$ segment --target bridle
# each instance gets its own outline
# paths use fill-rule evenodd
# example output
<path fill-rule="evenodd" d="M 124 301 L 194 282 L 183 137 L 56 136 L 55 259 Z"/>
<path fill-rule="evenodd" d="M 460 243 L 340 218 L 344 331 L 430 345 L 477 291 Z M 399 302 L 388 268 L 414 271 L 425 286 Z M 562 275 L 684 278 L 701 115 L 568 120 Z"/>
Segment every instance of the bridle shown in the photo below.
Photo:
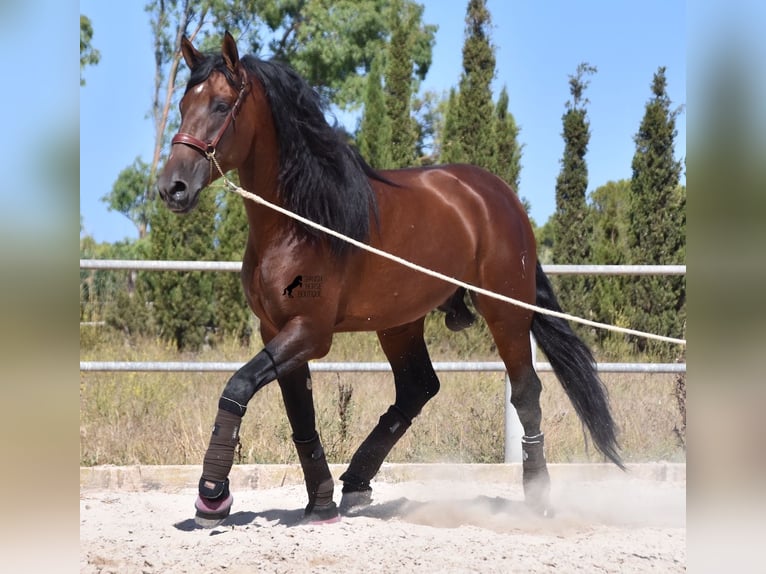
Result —
<path fill-rule="evenodd" d="M 184 144 L 189 146 L 195 149 L 204 155 L 209 161 L 214 159 L 216 151 L 216 147 L 227 129 L 238 113 L 241 106 L 249 90 L 250 85 L 247 81 L 247 76 L 243 73 L 240 89 L 236 100 L 220 129 L 215 137 L 209 142 L 205 142 L 190 134 L 181 132 L 177 133 L 171 140 L 171 145 Z"/>

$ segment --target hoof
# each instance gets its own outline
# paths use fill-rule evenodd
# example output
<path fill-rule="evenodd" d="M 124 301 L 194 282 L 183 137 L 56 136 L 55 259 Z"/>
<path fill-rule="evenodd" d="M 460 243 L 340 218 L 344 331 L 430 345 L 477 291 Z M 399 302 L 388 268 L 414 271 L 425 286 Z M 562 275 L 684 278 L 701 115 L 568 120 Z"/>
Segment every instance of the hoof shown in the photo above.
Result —
<path fill-rule="evenodd" d="M 213 528 L 219 525 L 229 516 L 233 501 L 233 495 L 229 495 L 219 500 L 211 500 L 198 496 L 195 505 L 196 512 L 195 517 L 195 523 L 202 528 Z"/>
<path fill-rule="evenodd" d="M 339 513 L 338 508 L 334 502 L 330 502 L 329 504 L 322 506 L 315 506 L 310 510 L 307 509 L 301 523 L 305 525 L 320 525 L 333 524 L 341 521 L 341 517 Z"/>
<path fill-rule="evenodd" d="M 372 489 L 367 489 L 367 490 L 348 492 L 342 494 L 342 496 L 339 509 L 341 513 L 347 515 L 352 514 L 369 506 L 372 500 Z"/>

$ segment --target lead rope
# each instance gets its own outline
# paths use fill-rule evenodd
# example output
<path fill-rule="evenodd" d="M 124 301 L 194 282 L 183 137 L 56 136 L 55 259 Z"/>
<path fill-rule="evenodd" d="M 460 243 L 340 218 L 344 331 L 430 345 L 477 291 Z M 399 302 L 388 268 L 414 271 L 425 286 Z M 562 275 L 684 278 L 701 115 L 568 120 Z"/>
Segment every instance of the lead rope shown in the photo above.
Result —
<path fill-rule="evenodd" d="M 338 232 L 307 219 L 244 189 L 230 181 L 225 175 L 217 161 L 214 150 L 206 153 L 209 160 L 215 165 L 227 187 L 232 191 L 243 197 L 273 210 L 313 228 L 344 241 L 361 249 L 385 258 L 425 274 L 466 289 L 528 310 L 601 329 L 686 346 L 686 340 L 636 330 L 593 321 L 564 313 L 543 308 L 481 288 L 424 267 L 346 236 Z"/>

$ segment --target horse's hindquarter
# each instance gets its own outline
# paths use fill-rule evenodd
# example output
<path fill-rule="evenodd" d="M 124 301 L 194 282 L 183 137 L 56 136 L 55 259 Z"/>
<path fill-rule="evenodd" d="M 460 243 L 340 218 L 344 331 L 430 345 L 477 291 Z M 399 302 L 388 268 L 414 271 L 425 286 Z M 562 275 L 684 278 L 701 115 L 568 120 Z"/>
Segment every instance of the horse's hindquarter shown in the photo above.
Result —
<path fill-rule="evenodd" d="M 370 241 L 373 246 L 427 268 L 472 284 L 529 298 L 529 289 L 508 288 L 509 278 L 519 266 L 529 266 L 533 278 L 536 259 L 534 240 L 528 220 L 515 194 L 500 180 L 484 170 L 468 165 L 390 171 L 383 174 L 400 187 L 374 182 L 378 203 L 380 226 L 373 228 Z M 338 330 L 379 330 L 415 320 L 444 302 L 456 290 L 455 286 L 374 254 L 357 252 L 348 264 L 344 300 L 339 308 Z"/>

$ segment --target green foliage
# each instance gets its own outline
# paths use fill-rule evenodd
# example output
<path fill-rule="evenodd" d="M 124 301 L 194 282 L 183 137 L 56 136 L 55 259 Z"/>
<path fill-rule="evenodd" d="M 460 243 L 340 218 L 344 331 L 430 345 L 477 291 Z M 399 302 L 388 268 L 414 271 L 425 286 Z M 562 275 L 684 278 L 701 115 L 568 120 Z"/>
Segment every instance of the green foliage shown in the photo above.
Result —
<path fill-rule="evenodd" d="M 666 90 L 665 67 L 660 67 L 653 77 L 652 96 L 645 106 L 645 113 L 635 138 L 636 148 L 632 163 L 633 175 L 630 185 L 628 239 L 632 262 L 636 264 L 682 264 L 685 258 L 686 230 L 686 189 L 679 185 L 682 163 L 674 159 L 675 120 L 680 110 L 671 108 L 671 102 Z M 652 277 L 640 277 L 632 283 L 630 292 L 631 308 L 631 322 L 634 328 L 676 337 L 684 336 L 686 317 L 686 283 L 683 277 Z M 636 341 L 638 349 L 654 351 L 671 358 L 675 350 L 641 339 Z"/>
<path fill-rule="evenodd" d="M 538 260 L 544 264 L 549 264 L 553 263 L 553 248 L 554 242 L 553 217 L 550 217 L 544 225 L 538 227 L 534 227 L 535 237 L 537 245 L 537 250 Z"/>
<path fill-rule="evenodd" d="M 491 83 L 495 73 L 495 64 L 494 49 L 490 41 L 491 17 L 484 0 L 469 0 L 466 16 L 465 40 L 463 48 L 463 70 L 460 81 L 454 137 L 458 144 L 450 154 L 449 161 L 462 161 L 491 169 L 495 152 L 495 145 L 492 122 L 486 121 L 493 116 L 494 107 L 492 102 Z"/>
<path fill-rule="evenodd" d="M 213 274 L 203 272 L 168 272 L 155 272 L 150 278 L 153 296 L 154 314 L 160 337 L 174 343 L 179 350 L 196 350 L 206 343 L 209 332 L 214 326 Z M 214 194 L 205 189 L 201 194 L 197 207 L 192 211 L 183 215 L 174 214 L 158 201 L 152 220 L 150 239 L 151 245 L 150 254 L 152 259 L 165 260 L 214 260 L 214 242 L 215 208 Z"/>
<path fill-rule="evenodd" d="M 592 231 L 589 240 L 592 263 L 596 264 L 613 265 L 630 264 L 627 242 L 628 200 L 630 180 L 621 180 L 616 182 L 611 181 L 592 192 L 589 213 L 590 221 L 587 227 Z M 596 320 L 624 327 L 630 327 L 628 314 L 626 314 L 626 290 L 635 277 L 613 276 L 602 276 L 592 279 L 591 289 L 588 295 L 588 307 Z M 593 333 L 600 344 L 614 346 L 614 343 L 607 343 L 613 336 L 606 331 L 598 330 Z"/>
<path fill-rule="evenodd" d="M 142 282 L 144 273 L 133 271 L 99 270 L 80 270 L 80 322 L 105 321 L 109 323 L 111 319 L 122 315 L 115 308 L 120 302 L 121 310 L 125 308 L 123 297 L 137 300 L 141 297 L 134 294 L 137 288 Z M 147 254 L 147 240 L 128 240 L 112 243 L 96 243 L 92 237 L 86 235 L 80 239 L 80 259 L 145 259 Z M 119 320 L 112 324 L 124 331 Z M 141 305 L 145 305 L 146 299 L 141 299 Z M 134 332 L 146 333 L 146 329 Z"/>
<path fill-rule="evenodd" d="M 360 152 L 372 167 L 379 169 L 385 169 L 391 167 L 391 130 L 390 123 L 386 110 L 385 98 L 381 82 L 381 57 L 373 60 L 372 65 L 367 77 L 367 87 L 365 95 L 365 104 L 357 139 Z"/>
<path fill-rule="evenodd" d="M 509 111 L 509 98 L 505 85 L 501 91 L 495 109 L 494 137 L 496 145 L 492 171 L 510 185 L 518 195 L 521 167 L 522 146 L 518 141 L 519 129 L 513 115 Z"/>
<path fill-rule="evenodd" d="M 119 174 L 110 193 L 103 196 L 100 200 L 108 205 L 109 211 L 116 211 L 126 216 L 136 227 L 140 238 L 146 237 L 152 206 L 147 191 L 150 186 L 149 164 L 137 157 L 131 165 L 123 169 Z"/>
<path fill-rule="evenodd" d="M 588 181 L 587 164 L 585 158 L 590 137 L 589 124 L 586 111 L 587 99 L 583 99 L 583 94 L 589 83 L 584 76 L 596 73 L 596 68 L 585 63 L 578 65 L 575 75 L 569 77 L 570 92 L 573 99 L 566 104 L 567 109 L 562 118 L 563 123 L 564 153 L 561 162 L 562 166 L 556 182 L 556 210 L 553 221 L 554 240 L 553 251 L 553 259 L 558 264 L 584 264 L 590 262 L 590 243 L 585 239 L 591 236 L 587 215 L 586 196 Z M 590 289 L 590 277 L 572 276 L 570 277 L 558 277 L 556 281 L 562 306 L 566 311 L 581 316 L 588 315 L 587 293 Z"/>
<path fill-rule="evenodd" d="M 412 109 L 415 133 L 415 165 L 424 166 L 436 163 L 438 151 L 437 135 L 443 120 L 444 102 L 435 91 L 427 91 L 421 96 L 416 96 L 412 102 Z"/>
<path fill-rule="evenodd" d="M 401 0 L 395 0 L 391 7 L 392 33 L 388 48 L 388 64 L 385 76 L 386 109 L 391 129 L 391 167 L 398 168 L 411 166 L 414 160 L 415 148 L 415 135 L 410 114 L 411 82 L 413 66 L 411 52 L 411 46 L 417 22 L 413 11 L 407 9 Z"/>
<path fill-rule="evenodd" d="M 249 345 L 252 337 L 254 321 L 245 298 L 239 273 L 215 273 L 213 278 L 215 291 L 215 325 L 220 337 L 232 336 L 243 345 Z M 220 191 L 218 201 L 219 220 L 216 231 L 216 244 L 215 259 L 221 261 L 241 261 L 247 241 L 248 227 L 243 201 L 239 196 L 225 191 Z"/>
<path fill-rule="evenodd" d="M 83 72 L 86 66 L 99 64 L 100 59 L 100 52 L 92 46 L 92 40 L 94 32 L 92 24 L 90 20 L 87 16 L 80 14 L 80 85 L 84 86 L 86 83 L 83 76 Z"/>
<path fill-rule="evenodd" d="M 368 70 L 376 55 L 383 51 L 391 33 L 388 17 L 393 3 L 401 0 L 332 0 L 275 2 L 262 0 L 254 3 L 257 8 L 237 14 L 241 20 L 260 14 L 272 38 L 268 42 L 269 51 L 279 58 L 288 62 L 329 100 L 343 109 L 354 109 L 363 101 L 365 81 L 359 70 Z M 412 40 L 412 56 L 417 77 L 422 80 L 430 68 L 436 26 L 421 24 L 422 7 L 409 0 L 402 2 L 407 12 L 416 14 L 417 23 Z M 264 47 L 263 39 L 257 36 L 250 36 L 252 50 L 257 53 Z"/>
<path fill-rule="evenodd" d="M 440 161 L 444 163 L 458 163 L 463 161 L 464 156 L 461 143 L 458 137 L 458 92 L 451 87 L 446 105 L 446 111 L 444 115 L 444 122 L 439 145 Z"/>

